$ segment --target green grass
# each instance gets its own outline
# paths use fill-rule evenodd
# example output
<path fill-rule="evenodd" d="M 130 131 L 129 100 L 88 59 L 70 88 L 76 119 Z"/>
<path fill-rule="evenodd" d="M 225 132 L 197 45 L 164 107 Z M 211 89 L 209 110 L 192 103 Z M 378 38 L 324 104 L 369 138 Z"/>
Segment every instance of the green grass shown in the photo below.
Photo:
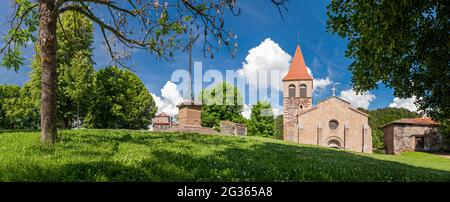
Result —
<path fill-rule="evenodd" d="M 405 153 L 399 156 L 375 154 L 371 155 L 354 153 L 319 147 L 292 144 L 266 138 L 214 136 L 191 134 L 172 134 L 117 130 L 76 130 L 71 131 L 59 131 L 59 142 L 51 148 L 40 146 L 38 132 L 0 132 L 0 181 L 192 181 L 382 181 L 450 181 L 450 159 L 427 153 Z"/>

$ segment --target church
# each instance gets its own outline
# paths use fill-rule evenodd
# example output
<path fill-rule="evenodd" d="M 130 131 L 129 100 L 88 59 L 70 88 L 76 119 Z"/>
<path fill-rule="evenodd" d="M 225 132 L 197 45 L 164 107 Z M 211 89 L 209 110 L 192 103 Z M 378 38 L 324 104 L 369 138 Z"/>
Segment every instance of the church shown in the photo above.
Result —
<path fill-rule="evenodd" d="M 368 153 L 372 153 L 372 142 L 371 129 L 368 124 L 368 115 L 352 107 L 351 103 L 334 95 L 320 101 L 313 107 L 313 79 L 308 71 L 299 45 L 298 44 L 289 70 L 287 74 L 283 79 L 283 106 L 284 110 L 283 129 L 283 137 L 284 141 L 322 146 L 358 152 Z"/>

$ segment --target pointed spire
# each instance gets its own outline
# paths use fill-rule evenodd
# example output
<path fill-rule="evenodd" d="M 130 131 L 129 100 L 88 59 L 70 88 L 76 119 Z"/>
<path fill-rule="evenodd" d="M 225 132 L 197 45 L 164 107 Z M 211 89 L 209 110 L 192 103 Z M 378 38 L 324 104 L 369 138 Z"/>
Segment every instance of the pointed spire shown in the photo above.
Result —
<path fill-rule="evenodd" d="M 310 74 L 307 69 L 305 61 L 301 51 L 300 45 L 298 45 L 295 52 L 294 56 L 292 60 L 290 68 L 287 75 L 283 78 L 283 81 L 302 80 L 313 80 L 312 76 Z"/>

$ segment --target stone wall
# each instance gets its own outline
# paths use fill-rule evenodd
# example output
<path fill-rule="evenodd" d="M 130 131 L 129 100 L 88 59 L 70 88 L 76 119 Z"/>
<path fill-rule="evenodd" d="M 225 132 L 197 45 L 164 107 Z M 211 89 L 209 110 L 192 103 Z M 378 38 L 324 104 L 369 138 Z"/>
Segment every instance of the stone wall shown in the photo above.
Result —
<path fill-rule="evenodd" d="M 219 134 L 217 131 L 211 128 L 194 126 L 175 126 L 177 127 L 173 127 L 167 130 L 162 131 L 165 132 L 173 132 L 190 133 L 195 133 L 207 135 L 214 135 Z"/>
<path fill-rule="evenodd" d="M 318 103 L 316 106 L 298 114 L 298 125 L 297 122 L 297 117 L 285 111 L 285 115 L 289 115 L 289 118 L 286 123 L 289 129 L 285 130 L 285 141 L 329 147 L 338 147 L 338 148 L 357 152 L 372 153 L 372 142 L 371 129 L 368 124 L 368 117 L 367 115 L 352 108 L 349 103 L 338 98 L 332 97 Z M 331 129 L 329 124 L 332 120 L 337 121 L 338 125 L 336 129 Z"/>
<path fill-rule="evenodd" d="M 226 121 L 221 121 L 220 126 L 220 128 L 221 134 L 230 135 L 234 135 L 243 136 L 247 135 L 247 128 L 245 124 L 240 124 L 232 122 Z"/>
<path fill-rule="evenodd" d="M 285 97 L 283 100 L 284 109 L 283 120 L 283 135 L 284 133 L 283 139 L 287 141 L 292 141 L 296 137 L 298 133 L 297 128 L 297 116 L 300 112 L 311 109 L 312 103 L 312 98 L 304 98 L 294 97 L 288 98 L 290 97 Z"/>
<path fill-rule="evenodd" d="M 178 116 L 180 126 L 194 126 L 201 127 L 201 106 L 193 105 L 183 105 L 179 107 L 179 118 Z"/>
<path fill-rule="evenodd" d="M 407 125 L 409 124 L 392 124 L 384 128 L 384 141 L 386 153 L 391 154 L 398 154 L 404 152 L 416 151 L 416 143 L 415 141 L 416 137 L 423 137 L 424 141 L 424 146 L 423 151 L 437 151 L 441 149 L 446 149 L 444 139 L 442 135 L 437 132 L 437 127 L 433 126 Z"/>

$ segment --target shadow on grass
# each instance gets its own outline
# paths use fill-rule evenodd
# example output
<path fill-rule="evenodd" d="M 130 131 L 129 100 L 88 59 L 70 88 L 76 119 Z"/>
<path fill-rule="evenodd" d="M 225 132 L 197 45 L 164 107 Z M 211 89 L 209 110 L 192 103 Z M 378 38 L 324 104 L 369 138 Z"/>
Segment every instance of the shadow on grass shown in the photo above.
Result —
<path fill-rule="evenodd" d="M 3 134 L 10 133 L 16 133 L 27 132 L 25 133 L 34 132 L 40 132 L 40 130 L 32 129 L 28 129 L 12 130 L 1 130 L 0 128 L 0 134 L 5 133 Z"/>
<path fill-rule="evenodd" d="M 73 156 L 88 159 L 84 162 L 70 162 L 48 166 L 42 166 L 25 162 L 20 162 L 14 166 L 3 168 L 0 178 L 12 181 L 159 181 L 275 181 L 419 181 L 450 181 L 450 172 L 414 166 L 390 161 L 375 159 L 368 156 L 341 151 L 315 147 L 290 145 L 279 143 L 258 141 L 248 138 L 226 138 L 219 136 L 211 136 L 187 134 L 166 134 L 160 133 L 140 135 L 141 134 L 106 133 L 99 135 L 90 135 L 89 131 L 78 135 L 62 134 L 64 144 L 73 145 L 81 144 L 86 148 L 93 148 L 81 151 L 76 147 L 70 148 Z M 119 161 L 112 158 L 120 149 L 122 143 L 138 144 L 149 149 L 149 153 L 142 154 L 142 158 L 134 162 Z M 172 143 L 178 143 L 185 140 L 188 146 L 174 149 Z M 93 149 L 100 145 L 107 146 L 107 150 L 98 151 Z M 190 149 L 194 146 L 204 148 L 204 150 Z M 165 143 L 155 147 L 155 141 Z M 93 160 L 94 156 L 99 159 Z M 219 150 L 218 145 L 222 146 Z"/>

